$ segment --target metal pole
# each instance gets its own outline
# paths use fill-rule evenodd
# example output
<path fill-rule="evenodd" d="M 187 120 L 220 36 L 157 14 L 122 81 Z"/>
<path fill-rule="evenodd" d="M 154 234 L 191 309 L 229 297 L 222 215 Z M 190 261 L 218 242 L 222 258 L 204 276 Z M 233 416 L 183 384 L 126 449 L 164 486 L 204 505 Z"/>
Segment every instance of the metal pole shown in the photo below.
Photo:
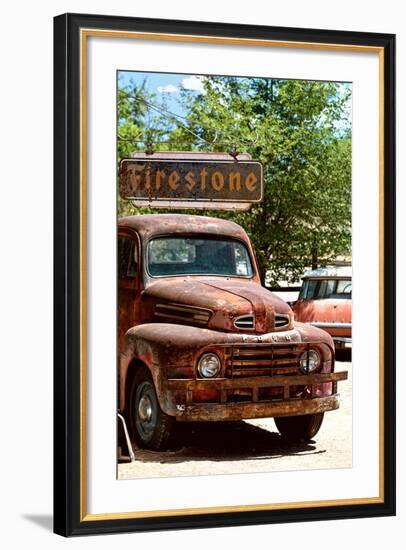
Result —
<path fill-rule="evenodd" d="M 135 462 L 135 455 L 133 451 L 131 443 L 126 424 L 125 420 L 121 413 L 117 412 L 118 417 L 121 419 L 125 436 L 126 442 L 128 448 L 130 459 L 131 462 Z"/>

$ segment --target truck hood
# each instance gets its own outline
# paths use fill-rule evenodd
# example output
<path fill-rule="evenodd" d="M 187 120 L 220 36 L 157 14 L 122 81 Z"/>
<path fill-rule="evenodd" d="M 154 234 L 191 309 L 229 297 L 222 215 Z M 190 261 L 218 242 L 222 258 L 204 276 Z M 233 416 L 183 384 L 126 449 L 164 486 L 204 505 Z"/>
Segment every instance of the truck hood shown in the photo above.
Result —
<path fill-rule="evenodd" d="M 185 277 L 158 280 L 147 287 L 142 294 L 142 310 L 145 316 L 143 322 L 162 322 L 182 324 L 202 327 L 229 332 L 265 333 L 277 330 L 284 330 L 292 327 L 292 315 L 290 307 L 276 296 L 255 282 L 234 279 Z"/>

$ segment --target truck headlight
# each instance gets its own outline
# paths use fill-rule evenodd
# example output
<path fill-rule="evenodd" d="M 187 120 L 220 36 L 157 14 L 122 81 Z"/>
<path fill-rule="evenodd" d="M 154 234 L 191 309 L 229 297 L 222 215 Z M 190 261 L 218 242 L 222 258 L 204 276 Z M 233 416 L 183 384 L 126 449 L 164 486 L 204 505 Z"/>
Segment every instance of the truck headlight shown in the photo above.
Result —
<path fill-rule="evenodd" d="M 221 366 L 220 360 L 216 354 L 212 353 L 204 353 L 201 357 L 198 363 L 197 369 L 200 376 L 204 378 L 214 378 L 219 374 Z"/>
<path fill-rule="evenodd" d="M 299 362 L 301 371 L 306 374 L 313 373 L 320 367 L 321 361 L 320 355 L 315 349 L 310 349 L 303 352 L 300 357 Z"/>

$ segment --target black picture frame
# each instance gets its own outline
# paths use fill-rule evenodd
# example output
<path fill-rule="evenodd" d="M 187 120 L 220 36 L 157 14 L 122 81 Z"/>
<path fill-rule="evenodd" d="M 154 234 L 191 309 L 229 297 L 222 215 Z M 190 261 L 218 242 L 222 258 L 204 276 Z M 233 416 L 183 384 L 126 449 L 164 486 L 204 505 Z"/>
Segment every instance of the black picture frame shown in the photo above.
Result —
<path fill-rule="evenodd" d="M 395 36 L 391 34 L 364 33 L 230 24 L 74 14 L 64 14 L 54 18 L 54 337 L 54 532 L 64 536 L 170 529 L 197 528 L 384 516 L 395 515 L 395 218 Z M 81 401 L 83 394 L 81 383 L 81 326 L 80 307 L 81 293 L 80 276 L 82 267 L 80 259 L 80 181 L 81 161 L 80 138 L 80 30 L 90 29 L 213 37 L 226 37 L 314 44 L 347 45 L 377 48 L 382 52 L 383 66 L 384 121 L 382 130 L 383 194 L 383 325 L 382 344 L 384 349 L 383 382 L 383 494 L 380 502 L 267 510 L 221 512 L 120 519 L 88 519 L 81 510 L 81 480 L 82 464 Z"/>

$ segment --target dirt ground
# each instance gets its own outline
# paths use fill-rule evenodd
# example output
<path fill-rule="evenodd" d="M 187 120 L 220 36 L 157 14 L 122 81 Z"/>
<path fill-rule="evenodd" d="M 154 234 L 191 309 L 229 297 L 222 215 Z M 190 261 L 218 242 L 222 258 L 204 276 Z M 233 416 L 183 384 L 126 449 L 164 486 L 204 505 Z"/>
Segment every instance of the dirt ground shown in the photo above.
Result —
<path fill-rule="evenodd" d="M 118 479 L 128 479 L 162 477 L 225 474 L 332 468 L 347 468 L 352 466 L 352 363 L 347 361 L 336 361 L 336 370 L 349 370 L 349 380 L 340 382 L 338 386 L 341 397 L 340 409 L 325 414 L 323 424 L 313 441 L 307 443 L 293 444 L 285 442 L 279 434 L 272 419 L 263 419 L 223 423 L 211 423 L 179 424 L 172 448 L 164 452 L 154 452 L 135 449 L 136 461 L 132 463 L 119 463 L 118 468 Z"/>

